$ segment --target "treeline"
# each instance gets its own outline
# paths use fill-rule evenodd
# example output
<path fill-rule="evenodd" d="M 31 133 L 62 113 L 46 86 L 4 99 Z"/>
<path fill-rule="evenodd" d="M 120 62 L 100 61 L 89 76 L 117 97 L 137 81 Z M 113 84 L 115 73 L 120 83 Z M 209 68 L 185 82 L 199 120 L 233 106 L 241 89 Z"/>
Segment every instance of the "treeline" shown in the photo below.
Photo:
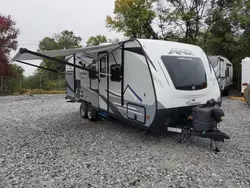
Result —
<path fill-rule="evenodd" d="M 54 90 L 65 90 L 65 64 L 61 64 L 50 60 L 45 59 L 41 62 L 40 66 L 56 71 L 56 72 L 49 71 L 42 69 L 37 69 L 33 75 L 28 77 L 23 77 L 23 83 L 22 87 L 25 89 L 31 89 Z M 81 42 L 82 41 L 81 37 L 75 35 L 73 31 L 66 30 L 51 37 L 47 37 L 43 38 L 40 42 L 38 51 L 58 50 L 65 49 L 79 48 L 82 47 Z M 118 42 L 120 39 L 115 39 L 113 40 L 109 39 L 105 36 L 101 35 L 92 36 L 86 41 L 86 46 L 95 46 L 101 43 L 112 42 Z M 65 59 L 65 57 L 56 57 L 59 59 Z"/>
<path fill-rule="evenodd" d="M 243 58 L 250 55 L 250 0 L 115 0 L 114 16 L 106 16 L 106 23 L 107 28 L 123 33 L 126 38 L 146 38 L 176 41 L 198 45 L 203 48 L 208 55 L 221 55 L 229 59 L 234 64 L 234 81 L 236 88 L 240 80 L 241 68 L 240 63 Z M 27 78 L 23 76 L 23 87 L 47 89 L 63 88 L 64 84 L 65 66 L 45 59 L 40 65 L 57 71 L 57 73 L 46 71 L 38 68 L 34 75 Z M 15 28 L 15 22 L 9 17 L 0 16 L 0 75 L 15 75 L 10 70 L 8 62 L 9 58 L 9 51 L 17 49 L 17 37 L 19 30 Z M 38 50 L 56 50 L 82 47 L 81 44 L 82 40 L 80 36 L 76 36 L 73 32 L 65 30 L 60 33 L 42 39 L 39 44 Z M 90 37 L 85 46 L 93 46 L 105 42 L 118 42 L 120 39 L 111 40 L 104 36 L 100 35 Z M 66 57 L 58 57 L 62 59 Z"/>
<path fill-rule="evenodd" d="M 243 58 L 250 55 L 250 0 L 115 0 L 114 18 L 108 15 L 106 19 L 107 27 L 120 32 L 124 32 L 125 36 L 132 37 L 161 39 L 182 42 L 199 45 L 203 48 L 208 55 L 221 55 L 228 58 L 234 64 L 234 83 L 237 85 L 240 81 L 241 68 L 240 63 Z"/>

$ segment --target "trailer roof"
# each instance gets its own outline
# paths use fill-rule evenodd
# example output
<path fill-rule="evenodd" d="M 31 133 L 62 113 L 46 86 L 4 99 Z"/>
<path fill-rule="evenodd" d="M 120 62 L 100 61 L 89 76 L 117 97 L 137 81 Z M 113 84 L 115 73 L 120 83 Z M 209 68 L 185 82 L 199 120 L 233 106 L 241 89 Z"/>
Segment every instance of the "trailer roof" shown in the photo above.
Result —
<path fill-rule="evenodd" d="M 104 51 L 109 52 L 119 47 L 121 45 L 118 43 L 113 43 L 115 44 L 111 44 L 103 46 L 104 45 L 91 47 L 81 48 L 69 49 L 61 50 L 43 51 L 37 51 L 37 53 L 47 56 L 52 57 L 69 56 L 78 53 L 83 53 L 87 54 L 91 56 L 96 56 L 94 55 L 100 51 L 100 50 Z M 40 60 L 45 58 L 38 56 L 28 53 L 24 53 L 23 50 L 26 50 L 21 48 L 17 54 L 12 58 L 12 61 L 23 60 Z"/>

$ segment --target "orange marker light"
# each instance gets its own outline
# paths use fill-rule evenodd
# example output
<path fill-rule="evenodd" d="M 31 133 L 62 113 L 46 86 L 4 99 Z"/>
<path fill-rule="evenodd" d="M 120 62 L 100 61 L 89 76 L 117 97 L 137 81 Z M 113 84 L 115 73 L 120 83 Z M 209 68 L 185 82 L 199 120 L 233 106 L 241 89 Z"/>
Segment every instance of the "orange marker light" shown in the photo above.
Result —
<path fill-rule="evenodd" d="M 149 117 L 147 114 L 146 119 L 150 119 L 150 115 Z"/>

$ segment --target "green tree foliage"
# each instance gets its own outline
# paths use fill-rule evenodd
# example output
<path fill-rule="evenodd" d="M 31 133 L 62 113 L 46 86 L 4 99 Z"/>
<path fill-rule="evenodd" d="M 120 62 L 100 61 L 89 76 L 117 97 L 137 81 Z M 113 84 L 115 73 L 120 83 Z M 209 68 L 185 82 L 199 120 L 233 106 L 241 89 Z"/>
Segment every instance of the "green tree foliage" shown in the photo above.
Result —
<path fill-rule="evenodd" d="M 24 78 L 22 87 L 26 89 L 43 89 L 45 88 L 43 88 L 45 84 L 48 80 L 43 78 L 41 75 L 37 74 L 27 77 Z M 41 88 L 40 87 L 41 85 Z"/>
<path fill-rule="evenodd" d="M 11 64 L 9 65 L 11 70 L 12 74 L 11 76 L 3 76 L 3 78 L 2 79 L 0 74 L 1 81 L 0 79 L 0 84 L 0 85 L 2 84 L 4 85 L 0 88 L 4 90 L 2 91 L 0 91 L 0 95 L 3 94 L 7 94 L 16 93 L 20 92 L 21 88 L 21 85 L 24 77 L 23 75 L 24 69 L 22 67 L 15 64 Z M 1 83 L 2 82 L 3 80 L 3 83 Z"/>
<path fill-rule="evenodd" d="M 106 43 L 107 41 L 107 37 L 103 35 L 98 35 L 96 36 L 91 36 L 86 43 L 88 47 L 89 46 L 97 46 L 101 43 Z"/>
<path fill-rule="evenodd" d="M 111 43 L 119 43 L 120 41 L 120 39 L 118 38 L 114 38 L 116 39 L 108 39 L 108 42 Z"/>
<path fill-rule="evenodd" d="M 240 62 L 244 57 L 249 56 L 249 42 L 248 38 L 249 34 L 247 31 L 247 28 L 250 23 L 249 10 L 249 3 L 245 4 L 247 3 L 243 0 L 229 1 L 218 1 L 220 0 L 214 2 L 214 5 L 210 15 L 206 21 L 209 26 L 207 31 L 208 32 L 204 33 L 203 42 L 200 44 L 208 54 L 215 55 L 221 55 L 226 57 L 233 63 L 234 67 L 234 82 L 238 88 L 239 87 L 241 80 L 240 81 L 241 67 Z"/>
<path fill-rule="evenodd" d="M 13 74 L 14 72 L 14 76 L 19 76 L 23 77 L 24 69 L 20 66 L 15 64 L 11 64 L 11 67 Z"/>
<path fill-rule="evenodd" d="M 65 87 L 65 64 L 60 64 L 60 63 L 45 59 L 43 62 L 41 62 L 40 66 L 43 67 L 58 71 L 58 73 L 56 73 L 42 69 L 37 69 L 34 75 L 24 78 L 23 87 L 23 88 L 28 89 L 41 89 L 52 90 L 61 89 Z M 56 34 L 52 37 L 46 37 L 41 40 L 39 44 L 39 50 L 37 51 L 43 51 L 56 50 L 67 49 L 78 48 L 82 47 L 80 44 L 82 39 L 74 34 L 73 31 L 68 31 L 66 30 L 58 34 Z M 65 60 L 65 57 L 57 57 L 57 59 Z"/>
<path fill-rule="evenodd" d="M 40 51 L 51 50 L 70 49 L 73 48 L 79 48 L 82 46 L 80 45 L 82 38 L 74 35 L 73 31 L 68 31 L 66 30 L 62 32 L 53 36 L 54 37 L 46 37 L 40 41 L 39 45 L 39 49 Z M 59 72 L 60 73 L 64 73 L 65 71 L 65 65 L 52 61 L 48 60 L 44 60 L 41 64 L 41 66 L 55 70 Z M 58 74 L 54 74 L 56 73 L 45 71 L 47 70 L 38 69 L 38 70 L 37 74 L 42 75 L 43 75 L 44 78 L 46 76 L 48 80 L 57 80 L 58 78 Z M 56 57 L 59 59 L 63 60 L 65 57 Z"/>
<path fill-rule="evenodd" d="M 161 30 L 162 37 L 166 39 L 170 38 L 174 38 L 180 41 L 188 43 L 197 43 L 201 33 L 206 26 L 205 23 L 206 17 L 210 14 L 210 10 L 214 3 L 214 1 L 204 0 L 167 0 L 163 1 L 157 4 L 158 17 L 160 21 L 159 27 Z"/>
<path fill-rule="evenodd" d="M 249 56 L 250 52 L 250 0 L 164 0 L 157 0 L 153 1 L 141 0 L 115 0 L 114 18 L 108 15 L 106 19 L 107 27 L 120 32 L 124 32 L 125 36 L 143 38 L 155 38 L 174 41 L 178 41 L 198 45 L 202 47 L 208 55 L 221 55 L 228 58 L 234 64 L 234 78 L 239 78 L 234 82 L 240 82 L 240 62 L 244 57 Z"/>
<path fill-rule="evenodd" d="M 64 49 L 77 48 L 81 47 L 80 42 L 81 44 L 81 37 L 77 37 L 73 32 L 74 31 L 68 31 L 66 30 L 58 34 L 56 34 L 52 37 L 46 37 L 42 40 L 40 41 L 39 46 L 39 50 L 43 51 L 46 50 L 57 50 Z"/>
<path fill-rule="evenodd" d="M 110 17 L 112 16 L 107 16 L 106 21 L 107 27 L 111 29 L 113 29 L 119 32 L 124 32 L 125 36 L 129 37 L 146 38 L 157 38 L 157 35 L 153 29 L 151 24 L 156 17 L 155 13 L 152 9 L 152 7 L 154 0 L 116 0 L 115 3 L 114 15 L 115 14 L 114 18 Z"/>
<path fill-rule="evenodd" d="M 15 64 L 11 64 L 11 67 L 13 74 L 11 79 L 8 79 L 8 82 L 7 82 L 9 89 L 10 92 L 13 93 L 20 92 L 21 88 L 22 81 L 24 77 L 23 75 L 24 69 L 20 66 Z"/>
<path fill-rule="evenodd" d="M 0 48 L 0 75 L 10 75 L 12 74 L 8 59 L 3 50 Z"/>
<path fill-rule="evenodd" d="M 226 57 L 230 60 L 233 60 L 235 56 L 240 54 L 243 48 L 242 41 L 245 31 L 244 27 L 249 26 L 249 2 L 242 0 L 229 1 L 223 0 L 166 0 L 158 6 L 159 18 L 163 24 L 159 26 L 168 31 L 162 32 L 163 38 L 170 39 L 174 38 L 180 41 L 200 45 L 208 54 L 215 55 L 222 55 Z"/>

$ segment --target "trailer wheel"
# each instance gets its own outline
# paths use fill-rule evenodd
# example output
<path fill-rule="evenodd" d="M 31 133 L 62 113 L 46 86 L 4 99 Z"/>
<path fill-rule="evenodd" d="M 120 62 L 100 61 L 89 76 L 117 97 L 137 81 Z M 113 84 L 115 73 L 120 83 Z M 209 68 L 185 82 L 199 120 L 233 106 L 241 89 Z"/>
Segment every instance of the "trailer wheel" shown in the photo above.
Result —
<path fill-rule="evenodd" d="M 246 101 L 246 96 L 247 86 L 244 90 L 244 94 L 243 92 L 242 95 Z"/>
<path fill-rule="evenodd" d="M 94 109 L 93 108 L 90 104 L 88 107 L 87 114 L 89 120 L 91 121 L 95 121 L 97 118 L 97 111 Z"/>
<path fill-rule="evenodd" d="M 229 89 L 227 89 L 224 93 L 225 96 L 228 96 L 229 94 Z"/>
<path fill-rule="evenodd" d="M 80 113 L 81 117 L 85 119 L 88 118 L 88 113 L 87 115 L 88 111 L 88 104 L 86 102 L 82 102 L 84 103 L 81 103 L 80 109 Z"/>
<path fill-rule="evenodd" d="M 248 104 L 249 106 L 250 104 L 250 84 L 246 89 L 244 93 L 244 97 L 246 101 Z"/>

